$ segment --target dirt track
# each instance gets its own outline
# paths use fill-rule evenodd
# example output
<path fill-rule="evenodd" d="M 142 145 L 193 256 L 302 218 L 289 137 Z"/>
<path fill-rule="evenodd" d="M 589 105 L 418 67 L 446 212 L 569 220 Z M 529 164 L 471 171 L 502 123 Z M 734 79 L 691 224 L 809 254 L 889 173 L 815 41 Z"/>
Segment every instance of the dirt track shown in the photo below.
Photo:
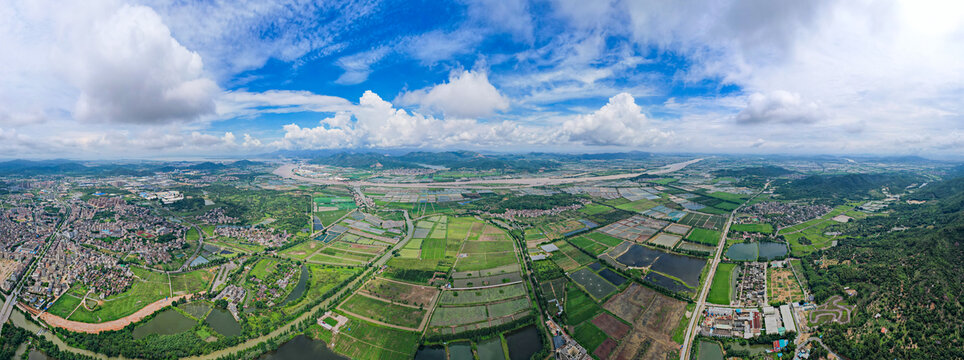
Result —
<path fill-rule="evenodd" d="M 58 327 L 77 332 L 94 333 L 98 333 L 106 331 L 120 330 L 132 323 L 139 321 L 149 315 L 169 305 L 175 301 L 191 295 L 183 295 L 157 301 L 148 305 L 132 314 L 119 319 L 102 323 L 86 323 L 68 320 L 58 316 L 45 312 L 41 313 L 39 317 L 49 325 Z"/>

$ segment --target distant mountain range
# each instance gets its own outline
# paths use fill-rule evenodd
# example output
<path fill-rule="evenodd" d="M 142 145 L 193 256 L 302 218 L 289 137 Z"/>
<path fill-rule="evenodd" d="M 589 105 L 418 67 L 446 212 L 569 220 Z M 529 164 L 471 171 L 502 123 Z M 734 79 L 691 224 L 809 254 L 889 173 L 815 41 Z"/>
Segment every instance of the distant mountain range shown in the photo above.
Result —
<path fill-rule="evenodd" d="M 450 151 L 446 152 L 412 152 L 395 156 L 371 152 L 361 153 L 342 152 L 312 159 L 310 163 L 357 168 L 379 168 L 386 169 L 403 168 L 442 167 L 450 169 L 523 171 L 531 172 L 557 168 L 560 164 L 557 160 L 537 159 L 531 159 L 523 155 L 486 155 L 469 151 Z"/>

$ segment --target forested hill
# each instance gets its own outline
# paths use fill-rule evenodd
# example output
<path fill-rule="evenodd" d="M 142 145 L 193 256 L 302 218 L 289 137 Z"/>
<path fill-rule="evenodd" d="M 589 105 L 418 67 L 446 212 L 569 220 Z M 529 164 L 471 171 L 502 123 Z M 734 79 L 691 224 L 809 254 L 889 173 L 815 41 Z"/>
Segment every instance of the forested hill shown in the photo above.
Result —
<path fill-rule="evenodd" d="M 345 152 L 317 158 L 311 161 L 312 163 L 355 168 L 371 168 L 375 167 L 384 169 L 399 168 L 418 168 L 426 165 L 439 166 L 451 169 L 480 170 L 498 170 L 534 172 L 545 169 L 551 169 L 559 166 L 558 162 L 550 160 L 533 159 L 512 155 L 485 155 L 468 151 L 452 151 L 448 152 L 413 152 L 398 156 L 374 153 L 353 153 Z"/>
<path fill-rule="evenodd" d="M 893 192 L 901 192 L 906 186 L 925 181 L 921 176 L 908 173 L 883 173 L 881 174 L 854 174 L 832 175 L 814 175 L 782 184 L 777 188 L 776 192 L 786 199 L 814 198 L 813 197 L 833 199 L 858 199 L 872 197 L 881 197 L 879 190 L 884 187 L 891 188 Z"/>
<path fill-rule="evenodd" d="M 822 329 L 823 340 L 833 349 L 852 359 L 964 359 L 964 236 L 964 179 L 959 178 L 933 184 L 928 192 L 915 195 L 935 199 L 921 205 L 898 203 L 892 206 L 893 212 L 887 216 L 875 216 L 847 224 L 845 234 L 854 238 L 841 240 L 840 245 L 804 259 L 805 273 L 818 303 L 833 295 L 842 295 L 844 287 L 855 289 L 858 294 L 847 300 L 857 308 L 849 325 L 825 325 Z M 909 227 L 907 230 L 894 230 L 895 226 Z"/>
<path fill-rule="evenodd" d="M 738 178 L 747 177 L 776 177 L 794 173 L 795 172 L 782 167 L 769 165 L 764 166 L 752 167 L 748 167 L 737 169 L 724 169 L 713 171 L 713 175 L 724 177 L 734 177 Z"/>

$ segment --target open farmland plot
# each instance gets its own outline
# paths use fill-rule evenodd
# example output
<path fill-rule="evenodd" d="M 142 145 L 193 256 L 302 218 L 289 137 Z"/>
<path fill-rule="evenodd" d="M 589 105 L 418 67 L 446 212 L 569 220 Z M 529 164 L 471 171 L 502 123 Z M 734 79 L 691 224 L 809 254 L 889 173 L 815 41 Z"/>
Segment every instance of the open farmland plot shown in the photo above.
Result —
<path fill-rule="evenodd" d="M 598 243 L 587 237 L 581 236 L 577 236 L 567 240 L 577 247 L 590 253 L 597 256 L 607 251 L 609 247 L 605 245 Z"/>
<path fill-rule="evenodd" d="M 738 264 L 726 263 L 719 264 L 712 281 L 711 287 L 706 301 L 713 304 L 725 305 L 729 305 L 731 301 L 733 289 L 733 271 L 738 268 Z"/>
<path fill-rule="evenodd" d="M 666 233 L 660 233 L 649 240 L 650 243 L 656 245 L 671 249 L 680 241 L 681 237 L 677 235 L 673 235 Z"/>
<path fill-rule="evenodd" d="M 309 240 L 280 252 L 281 255 L 290 258 L 298 260 L 304 260 L 309 257 L 324 245 L 320 242 L 315 240 Z"/>
<path fill-rule="evenodd" d="M 742 232 L 754 232 L 759 233 L 770 234 L 774 232 L 773 225 L 766 223 L 762 223 L 760 224 L 732 224 L 730 228 L 731 231 Z"/>
<path fill-rule="evenodd" d="M 503 284 L 508 284 L 518 282 L 522 280 L 521 274 L 516 272 L 517 273 L 508 273 L 497 275 L 477 277 L 457 279 L 453 279 L 452 284 L 453 288 L 469 288 L 485 286 L 489 286 Z"/>
<path fill-rule="evenodd" d="M 699 228 L 695 228 L 687 235 L 686 240 L 693 242 L 699 243 L 710 246 L 715 246 L 719 243 L 722 233 L 718 231 Z"/>
<path fill-rule="evenodd" d="M 678 353 L 679 345 L 672 340 L 672 335 L 684 314 L 685 310 L 685 302 L 657 293 L 653 292 L 652 300 L 643 308 L 636 308 L 638 314 L 632 322 L 633 328 L 628 335 L 624 338 L 615 352 L 617 354 L 616 359 L 664 359 Z"/>
<path fill-rule="evenodd" d="M 439 304 L 444 305 L 484 304 L 514 298 L 522 297 L 526 295 L 526 291 L 523 284 L 513 284 L 511 285 L 469 290 L 447 290 L 442 292 L 442 296 L 439 301 Z"/>
<path fill-rule="evenodd" d="M 714 249 L 715 251 L 715 246 L 710 246 L 703 244 L 696 243 L 684 241 L 678 245 L 677 249 L 683 250 L 703 252 L 710 254 Z"/>
<path fill-rule="evenodd" d="M 379 322 L 414 329 L 418 329 L 428 311 L 415 307 L 405 306 L 388 302 L 359 294 L 355 294 L 338 307 L 342 310 L 366 318 Z"/>
<path fill-rule="evenodd" d="M 647 217 L 638 215 L 607 225 L 598 231 L 614 237 L 635 242 L 643 242 L 662 228 L 670 223 L 664 221 L 651 219 Z"/>
<path fill-rule="evenodd" d="M 346 265 L 353 266 L 362 265 L 364 262 L 360 260 L 350 259 L 338 257 L 320 253 L 315 255 L 308 259 L 308 262 L 317 264 L 336 265 Z"/>
<path fill-rule="evenodd" d="M 427 307 L 431 305 L 439 291 L 434 287 L 414 285 L 381 278 L 376 278 L 365 284 L 361 291 L 373 296 L 395 303 L 416 306 L 423 306 Z"/>
<path fill-rule="evenodd" d="M 611 338 L 619 340 L 628 334 L 630 330 L 630 326 L 607 313 L 602 313 L 596 317 L 591 322 Z"/>
<path fill-rule="evenodd" d="M 476 323 L 488 320 L 487 309 L 485 305 L 479 305 L 477 306 L 447 307 L 437 307 L 434 311 L 430 322 L 430 326 L 435 327 L 442 327 Z"/>
<path fill-rule="evenodd" d="M 590 320 L 603 310 L 588 294 L 587 294 L 571 283 L 567 290 L 565 306 L 565 313 L 568 315 L 566 320 L 569 325 L 576 325 Z"/>
<path fill-rule="evenodd" d="M 596 349 L 608 339 L 605 333 L 591 322 L 587 322 L 576 325 L 572 333 L 573 338 L 581 345 L 589 351 Z"/>
<path fill-rule="evenodd" d="M 768 268 L 767 291 L 769 301 L 774 302 L 790 303 L 805 300 L 803 292 L 792 271 L 788 268 Z"/>
<path fill-rule="evenodd" d="M 521 269 L 518 263 L 515 263 L 493 268 L 479 270 L 477 271 L 472 271 L 456 272 L 452 274 L 452 278 L 456 279 L 491 276 L 512 273 L 518 273 Z"/>
<path fill-rule="evenodd" d="M 351 317 L 349 317 L 349 322 L 342 326 L 332 341 L 335 345 L 334 350 L 353 359 L 372 360 L 389 359 L 393 360 L 412 359 L 417 349 L 419 333 L 415 332 L 402 330 L 374 324 Z"/>
<path fill-rule="evenodd" d="M 604 308 L 625 321 L 632 323 L 650 304 L 657 293 L 651 289 L 635 283 L 633 283 L 622 292 L 611 298 L 604 304 Z"/>
<path fill-rule="evenodd" d="M 726 222 L 726 218 L 721 216 L 692 213 L 688 213 L 678 222 L 681 224 L 713 230 L 722 230 L 722 229 Z"/>
<path fill-rule="evenodd" d="M 540 285 L 543 295 L 546 300 L 550 300 L 554 299 L 564 302 L 565 298 L 566 291 L 566 287 L 568 283 L 568 279 L 564 277 L 560 277 L 549 281 L 541 282 Z"/>
<path fill-rule="evenodd" d="M 517 299 L 507 300 L 499 302 L 491 303 L 487 305 L 488 309 L 488 318 L 497 318 L 518 313 L 531 308 L 531 303 L 528 298 L 519 298 Z"/>
<path fill-rule="evenodd" d="M 675 223 L 668 226 L 664 229 L 664 231 L 680 235 L 685 235 L 691 228 L 691 226 L 684 225 L 680 224 L 675 224 Z"/>
<path fill-rule="evenodd" d="M 553 244 L 560 248 L 560 252 L 567 256 L 581 266 L 588 264 L 596 260 L 595 259 L 586 254 L 572 246 L 568 243 L 564 241 L 561 241 Z M 567 269 L 564 266 L 563 269 Z"/>
<path fill-rule="evenodd" d="M 571 279 L 584 288 L 594 299 L 601 300 L 610 295 L 617 290 L 616 286 L 610 283 L 597 274 L 585 268 L 570 274 Z"/>

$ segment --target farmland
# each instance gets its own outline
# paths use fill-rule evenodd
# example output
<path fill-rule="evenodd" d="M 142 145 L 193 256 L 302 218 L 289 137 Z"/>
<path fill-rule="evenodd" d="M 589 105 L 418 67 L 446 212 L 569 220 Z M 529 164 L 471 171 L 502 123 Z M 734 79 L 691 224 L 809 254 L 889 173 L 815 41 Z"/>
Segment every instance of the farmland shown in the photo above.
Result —
<path fill-rule="evenodd" d="M 774 229 L 772 225 L 765 223 L 759 224 L 732 224 L 730 228 L 731 231 L 740 232 L 752 232 L 768 234 L 773 233 Z"/>
<path fill-rule="evenodd" d="M 686 240 L 707 245 L 714 246 L 718 244 L 722 235 L 722 233 L 718 231 L 699 228 L 695 228 L 687 235 Z"/>
<path fill-rule="evenodd" d="M 420 308 L 401 305 L 362 295 L 354 295 L 340 306 L 342 310 L 373 320 L 384 323 L 415 329 L 419 328 L 420 324 L 428 311 Z"/>
<path fill-rule="evenodd" d="M 737 264 L 727 263 L 721 263 L 717 268 L 717 270 L 713 278 L 710 291 L 707 297 L 707 301 L 714 304 L 729 305 L 733 294 L 733 270 L 739 266 Z"/>
<path fill-rule="evenodd" d="M 804 300 L 804 294 L 793 273 L 789 268 L 768 268 L 767 273 L 767 292 L 769 301 L 774 302 L 790 303 Z"/>

